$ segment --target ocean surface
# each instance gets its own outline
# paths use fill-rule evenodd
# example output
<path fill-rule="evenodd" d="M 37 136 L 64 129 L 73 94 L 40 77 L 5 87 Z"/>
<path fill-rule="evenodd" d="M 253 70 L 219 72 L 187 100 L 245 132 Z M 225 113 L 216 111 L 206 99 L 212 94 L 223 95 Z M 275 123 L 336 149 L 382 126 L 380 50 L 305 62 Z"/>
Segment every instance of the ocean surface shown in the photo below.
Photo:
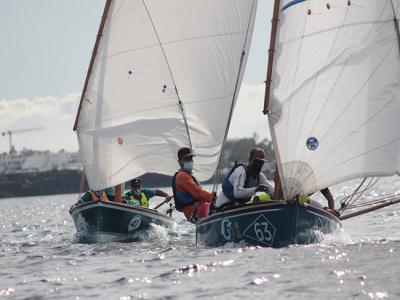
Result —
<path fill-rule="evenodd" d="M 295 245 L 280 249 L 261 248 L 235 244 L 229 244 L 223 247 L 211 249 L 196 247 L 194 226 L 184 221 L 179 212 L 172 214 L 180 223 L 176 231 L 170 232 L 163 228 L 154 228 L 146 241 L 133 243 L 115 243 L 92 244 L 82 243 L 75 234 L 75 227 L 67 209 L 76 201 L 77 195 L 69 195 L 5 199 L 0 199 L 0 298 L 11 299 L 308 299 L 400 299 L 400 204 L 343 221 L 343 228 L 331 235 L 327 235 L 319 244 L 307 245 Z M 396 177 L 380 180 L 360 201 L 384 195 L 400 194 L 400 179 Z M 339 198 L 353 190 L 359 181 L 333 188 L 334 195 Z M 162 213 L 168 207 L 161 208 Z"/>

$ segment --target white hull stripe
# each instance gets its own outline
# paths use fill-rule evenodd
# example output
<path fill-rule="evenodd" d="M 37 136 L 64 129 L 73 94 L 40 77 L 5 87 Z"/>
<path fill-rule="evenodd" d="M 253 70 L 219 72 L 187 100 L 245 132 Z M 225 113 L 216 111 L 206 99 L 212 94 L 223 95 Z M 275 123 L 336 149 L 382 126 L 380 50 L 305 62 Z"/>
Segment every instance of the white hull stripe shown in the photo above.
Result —
<path fill-rule="evenodd" d="M 170 223 L 176 223 L 174 220 L 167 216 L 162 215 L 155 211 L 154 213 L 147 212 L 144 210 L 135 209 L 134 207 L 130 208 L 127 208 L 119 206 L 111 205 L 104 203 L 98 202 L 100 203 L 95 203 L 87 205 L 81 208 L 77 208 L 73 213 L 72 215 L 76 214 L 92 208 L 95 207 L 102 207 L 114 209 L 138 214 L 143 215 L 147 217 Z"/>
<path fill-rule="evenodd" d="M 256 211 L 234 215 L 229 216 L 218 219 L 213 220 L 204 222 L 200 223 L 202 224 L 196 225 L 199 227 L 214 223 L 215 222 L 219 222 L 223 219 L 229 219 L 244 216 L 249 215 L 260 214 L 266 212 L 266 213 L 274 211 L 279 211 L 284 209 L 282 208 L 278 209 L 271 209 L 259 211 Z"/>

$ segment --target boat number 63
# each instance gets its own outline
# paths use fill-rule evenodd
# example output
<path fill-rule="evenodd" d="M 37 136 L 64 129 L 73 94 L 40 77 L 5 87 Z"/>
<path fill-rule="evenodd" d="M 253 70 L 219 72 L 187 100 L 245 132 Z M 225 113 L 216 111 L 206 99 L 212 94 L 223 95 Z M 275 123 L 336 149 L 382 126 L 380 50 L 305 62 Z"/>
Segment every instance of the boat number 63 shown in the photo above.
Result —
<path fill-rule="evenodd" d="M 255 222 L 253 226 L 254 226 L 254 231 L 258 240 L 260 241 L 271 242 L 273 237 L 273 235 L 271 231 L 269 229 L 269 223 L 265 221 L 266 222 Z"/>

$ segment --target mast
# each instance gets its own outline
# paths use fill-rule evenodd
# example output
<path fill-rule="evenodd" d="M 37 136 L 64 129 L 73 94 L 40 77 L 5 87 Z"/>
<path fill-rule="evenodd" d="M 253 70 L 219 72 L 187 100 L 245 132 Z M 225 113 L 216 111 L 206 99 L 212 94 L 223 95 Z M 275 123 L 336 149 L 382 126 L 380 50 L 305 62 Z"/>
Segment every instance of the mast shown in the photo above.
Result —
<path fill-rule="evenodd" d="M 79 120 L 80 113 L 83 101 L 85 96 L 92 72 L 94 64 L 97 54 L 100 43 L 105 25 L 108 15 L 111 6 L 112 0 L 107 0 L 104 8 L 102 18 L 99 27 L 95 43 L 90 62 L 83 89 L 76 117 L 73 129 L 74 131 L 77 129 L 77 125 Z M 115 185 L 115 202 L 121 202 L 121 185 Z"/>
<path fill-rule="evenodd" d="M 279 16 L 280 0 L 275 0 L 274 4 L 273 15 L 271 22 L 272 23 L 270 39 L 269 55 L 268 60 L 267 73 L 267 77 L 265 82 L 266 86 L 265 92 L 264 105 L 263 113 L 268 115 L 269 111 L 269 104 L 271 87 L 272 79 L 272 74 L 274 58 L 276 42 L 277 29 L 279 20 L 278 18 Z M 276 163 L 276 168 L 274 177 L 275 189 L 274 195 L 274 199 L 284 199 L 284 196 L 281 183 L 278 167 L 278 163 Z"/>
<path fill-rule="evenodd" d="M 279 20 L 278 18 L 279 14 L 280 0 L 275 0 L 273 13 L 272 24 L 270 39 L 269 56 L 268 58 L 267 77 L 265 82 L 266 86 L 265 93 L 264 108 L 263 113 L 267 115 L 269 111 L 270 89 L 271 91 L 272 75 L 273 65 L 275 49 L 276 41 L 277 27 Z"/>
<path fill-rule="evenodd" d="M 84 85 L 77 113 L 73 129 L 74 131 L 77 129 L 77 125 L 79 118 L 82 105 L 86 92 L 89 82 L 90 78 L 93 68 L 95 60 L 104 28 L 112 0 L 107 0 L 104 9 L 103 13 L 96 40 L 92 54 L 89 66 Z"/>

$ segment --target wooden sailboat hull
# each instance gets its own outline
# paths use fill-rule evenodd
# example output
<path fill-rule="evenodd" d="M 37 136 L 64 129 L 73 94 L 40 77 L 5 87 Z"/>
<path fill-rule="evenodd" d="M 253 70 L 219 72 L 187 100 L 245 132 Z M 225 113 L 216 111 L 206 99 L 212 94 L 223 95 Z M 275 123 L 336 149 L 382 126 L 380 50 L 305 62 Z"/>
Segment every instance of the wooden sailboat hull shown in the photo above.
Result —
<path fill-rule="evenodd" d="M 292 244 L 306 244 L 318 242 L 323 234 L 331 233 L 340 227 L 340 223 L 339 219 L 328 212 L 314 207 L 293 202 L 274 201 L 266 204 L 248 205 L 215 214 L 200 220 L 196 225 L 196 245 L 201 246 L 212 247 L 221 246 L 227 243 L 231 242 L 235 243 L 244 242 L 249 245 L 253 245 L 265 247 L 283 247 Z"/>
<path fill-rule="evenodd" d="M 140 240 L 145 236 L 146 231 L 150 229 L 150 225 L 153 224 L 164 226 L 168 228 L 173 228 L 176 224 L 173 219 L 165 215 L 159 214 L 157 211 L 137 206 L 131 206 L 110 202 L 94 202 L 83 204 L 72 209 L 71 214 L 79 237 L 85 240 L 97 242 L 111 241 Z"/>

